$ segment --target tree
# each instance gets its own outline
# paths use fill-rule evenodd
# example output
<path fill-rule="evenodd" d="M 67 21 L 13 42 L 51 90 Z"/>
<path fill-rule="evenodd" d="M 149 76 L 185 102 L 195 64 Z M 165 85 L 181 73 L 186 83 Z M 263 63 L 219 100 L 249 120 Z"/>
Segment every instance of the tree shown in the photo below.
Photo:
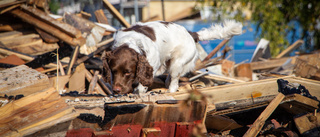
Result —
<path fill-rule="evenodd" d="M 257 25 L 258 38 L 265 38 L 270 40 L 270 46 L 273 57 L 281 52 L 280 51 L 284 49 L 295 41 L 288 41 L 287 37 L 295 37 L 297 36 L 305 41 L 305 47 L 309 50 L 320 49 L 320 0 L 227 0 L 221 1 L 223 0 L 204 1 L 200 0 L 200 2 L 208 4 L 213 7 L 213 11 L 216 13 L 221 12 L 227 14 L 235 14 L 234 19 L 244 22 L 249 20 Z M 250 10 L 252 13 L 250 18 L 246 18 L 245 14 L 244 14 L 246 10 Z M 294 25 L 298 25 L 302 30 L 301 32 L 297 31 L 297 27 Z"/>

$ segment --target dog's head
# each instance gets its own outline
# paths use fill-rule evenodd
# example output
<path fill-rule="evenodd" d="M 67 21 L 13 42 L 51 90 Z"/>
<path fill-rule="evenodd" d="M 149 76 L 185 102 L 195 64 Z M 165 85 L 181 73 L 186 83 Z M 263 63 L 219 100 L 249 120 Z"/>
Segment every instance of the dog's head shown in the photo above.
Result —
<path fill-rule="evenodd" d="M 133 89 L 140 83 L 145 86 L 149 86 L 152 84 L 153 80 L 153 69 L 148 62 L 145 56 L 138 53 L 134 50 L 128 47 L 128 45 L 123 45 L 119 47 L 112 51 L 106 52 L 102 57 L 104 72 L 104 80 L 109 83 L 112 84 L 113 92 L 116 94 L 122 94 L 129 93 L 133 92 Z"/>

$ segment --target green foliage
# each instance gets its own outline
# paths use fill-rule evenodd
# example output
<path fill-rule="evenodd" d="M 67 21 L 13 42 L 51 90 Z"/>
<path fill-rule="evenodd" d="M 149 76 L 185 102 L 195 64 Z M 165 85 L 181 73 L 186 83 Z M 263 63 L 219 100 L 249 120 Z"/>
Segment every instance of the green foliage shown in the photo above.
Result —
<path fill-rule="evenodd" d="M 56 0 L 50 0 L 49 3 L 50 12 L 56 14 L 57 14 L 57 12 L 60 7 L 59 2 Z"/>
<path fill-rule="evenodd" d="M 300 39 L 304 39 L 307 50 L 312 50 L 311 47 L 316 49 L 320 49 L 320 33 L 319 26 L 316 30 L 315 26 L 320 24 L 320 0 L 228 0 L 220 1 L 222 0 L 204 1 L 199 1 L 199 2 L 208 4 L 214 8 L 213 12 L 222 11 L 226 15 L 232 12 L 237 11 L 234 19 L 244 22 L 247 20 L 257 24 L 256 30 L 260 31 L 258 38 L 265 38 L 270 40 L 270 45 L 271 51 L 273 56 L 277 55 L 281 51 L 294 42 L 295 41 L 288 41 L 286 37 L 290 34 L 291 35 L 299 32 L 293 27 L 292 22 L 294 21 L 298 22 L 303 30 L 300 35 Z M 243 13 L 247 9 L 252 10 L 252 14 L 250 19 L 245 17 Z"/>

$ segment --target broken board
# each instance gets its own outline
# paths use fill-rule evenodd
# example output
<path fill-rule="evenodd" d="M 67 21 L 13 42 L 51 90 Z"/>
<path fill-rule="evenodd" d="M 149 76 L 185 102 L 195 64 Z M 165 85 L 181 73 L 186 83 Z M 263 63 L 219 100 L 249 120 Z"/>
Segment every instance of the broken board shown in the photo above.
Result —
<path fill-rule="evenodd" d="M 20 65 L 20 66 L 15 67 L 1 71 L 0 72 L 0 96 L 9 95 L 15 95 L 22 94 L 26 96 L 31 94 L 48 88 L 51 87 L 48 77 L 48 76 L 28 67 L 28 66 L 24 65 Z"/>

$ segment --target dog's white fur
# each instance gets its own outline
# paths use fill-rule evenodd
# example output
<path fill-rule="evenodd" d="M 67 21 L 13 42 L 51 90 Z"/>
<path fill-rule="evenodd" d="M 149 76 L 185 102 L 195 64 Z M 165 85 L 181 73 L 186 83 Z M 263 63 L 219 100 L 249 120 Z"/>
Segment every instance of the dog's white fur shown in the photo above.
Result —
<path fill-rule="evenodd" d="M 154 21 L 156 22 L 138 23 L 135 25 L 147 26 L 153 29 L 156 37 L 156 41 L 152 41 L 149 37 L 145 36 L 144 34 L 133 31 L 119 31 L 115 36 L 115 42 L 113 48 L 119 47 L 124 44 L 128 44 L 130 48 L 141 54 L 146 54 L 147 59 L 149 63 L 153 68 L 153 76 L 162 75 L 167 69 L 169 76 L 166 81 L 166 84 L 169 84 L 169 80 L 171 75 L 171 79 L 168 92 L 176 92 L 179 86 L 179 78 L 188 72 L 192 71 L 194 69 L 196 61 L 198 58 L 198 52 L 196 48 L 196 44 L 193 38 L 185 28 L 177 24 L 172 23 L 168 24 L 164 24 L 159 21 Z M 231 20 L 223 22 L 223 26 L 220 24 L 213 25 L 209 28 L 203 29 L 196 33 L 199 35 L 199 40 L 203 40 L 226 39 L 230 38 L 234 35 L 238 35 L 242 33 L 242 24 L 238 22 Z M 166 62 L 170 59 L 170 65 L 166 67 Z"/>

